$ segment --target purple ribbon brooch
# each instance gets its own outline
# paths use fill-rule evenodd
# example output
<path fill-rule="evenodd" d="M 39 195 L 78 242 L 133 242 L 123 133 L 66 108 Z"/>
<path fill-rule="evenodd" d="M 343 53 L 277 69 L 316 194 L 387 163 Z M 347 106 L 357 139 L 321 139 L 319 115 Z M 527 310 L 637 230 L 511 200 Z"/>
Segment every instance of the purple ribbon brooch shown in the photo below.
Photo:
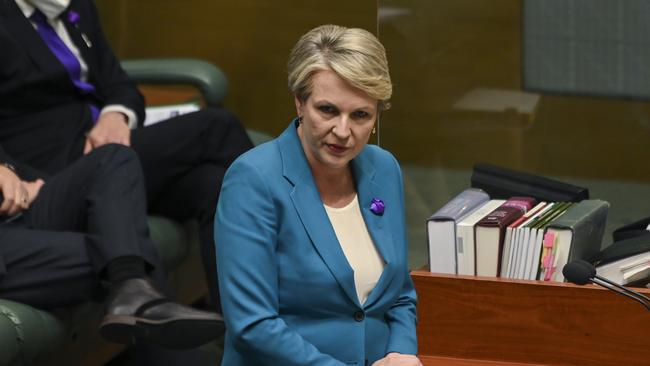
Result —
<path fill-rule="evenodd" d="M 67 18 L 70 23 L 71 24 L 77 29 L 79 29 L 80 14 L 77 12 L 73 10 L 69 10 L 67 13 Z M 88 36 L 83 32 L 80 32 L 81 36 L 87 47 L 90 48 L 92 47 L 92 43 Z"/>
<path fill-rule="evenodd" d="M 67 14 L 68 21 L 73 25 L 75 25 L 79 22 L 80 18 L 80 17 L 79 13 L 73 10 L 69 10 Z"/>
<path fill-rule="evenodd" d="M 381 216 L 383 215 L 385 209 L 385 205 L 383 201 L 381 199 L 377 198 L 373 198 L 371 202 L 370 209 L 373 214 Z"/>

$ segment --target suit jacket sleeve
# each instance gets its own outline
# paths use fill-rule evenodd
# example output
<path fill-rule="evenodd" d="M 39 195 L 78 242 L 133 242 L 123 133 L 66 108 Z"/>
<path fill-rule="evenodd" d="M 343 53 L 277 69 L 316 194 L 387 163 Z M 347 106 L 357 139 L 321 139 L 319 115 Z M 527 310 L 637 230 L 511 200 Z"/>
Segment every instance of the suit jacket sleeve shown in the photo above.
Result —
<path fill-rule="evenodd" d="M 215 236 L 218 273 L 222 305 L 229 334 L 234 346 L 240 353 L 252 354 L 269 365 L 298 366 L 306 365 L 319 366 L 341 366 L 345 364 L 323 353 L 293 330 L 279 316 L 279 297 L 276 251 L 276 243 L 278 239 L 278 215 L 269 189 L 256 167 L 240 159 L 233 164 L 226 175 L 218 203 Z"/>
<path fill-rule="evenodd" d="M 90 27 L 89 32 L 92 47 L 89 49 L 90 59 L 86 59 L 89 69 L 89 79 L 95 85 L 97 93 L 102 101 L 102 106 L 114 104 L 121 105 L 134 111 L 141 126 L 143 122 L 145 114 L 144 109 L 144 99 L 140 93 L 136 85 L 128 76 L 121 66 L 106 39 L 100 25 L 100 20 L 93 2 L 91 1 L 77 2 L 80 6 L 88 6 L 87 11 L 92 22 L 85 22 L 84 25 Z"/>
<path fill-rule="evenodd" d="M 6 153 L 6 152 L 0 144 L 0 163 L 8 163 L 15 167 L 16 173 L 21 180 L 28 181 L 33 181 L 39 178 L 45 179 L 46 175 L 27 165 L 16 160 Z"/>
<path fill-rule="evenodd" d="M 407 269 L 405 276 L 401 292 L 397 300 L 387 312 L 385 316 L 390 328 L 390 334 L 387 347 L 387 353 L 394 352 L 413 355 L 417 354 L 416 319 L 416 294 L 410 274 Z M 404 196 L 402 175 L 398 164 L 393 156 L 393 160 L 397 170 L 397 179 L 399 180 L 400 196 L 402 200 L 401 228 L 400 239 L 403 244 L 404 258 L 408 258 L 407 253 L 407 244 L 405 215 L 404 204 Z"/>

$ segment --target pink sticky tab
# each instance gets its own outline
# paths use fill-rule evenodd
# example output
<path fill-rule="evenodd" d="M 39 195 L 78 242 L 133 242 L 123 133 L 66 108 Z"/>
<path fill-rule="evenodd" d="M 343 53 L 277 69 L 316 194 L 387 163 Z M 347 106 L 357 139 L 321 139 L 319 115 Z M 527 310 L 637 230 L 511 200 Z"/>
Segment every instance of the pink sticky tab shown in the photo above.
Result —
<path fill-rule="evenodd" d="M 543 260 L 543 267 L 546 268 L 551 268 L 553 263 L 553 257 L 550 253 L 544 257 Z"/>
<path fill-rule="evenodd" d="M 555 234 L 551 232 L 547 232 L 544 236 L 543 242 L 543 246 L 547 248 L 552 248 L 555 240 Z"/>
<path fill-rule="evenodd" d="M 552 277 L 554 270 L 554 268 L 548 268 L 545 273 L 544 277 L 544 281 L 550 281 Z"/>

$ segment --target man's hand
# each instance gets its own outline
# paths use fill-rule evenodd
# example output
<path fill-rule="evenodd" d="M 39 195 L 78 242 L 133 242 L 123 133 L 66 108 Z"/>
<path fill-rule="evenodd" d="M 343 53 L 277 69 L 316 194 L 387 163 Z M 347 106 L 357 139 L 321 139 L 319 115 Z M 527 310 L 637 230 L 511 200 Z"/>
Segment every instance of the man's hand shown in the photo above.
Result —
<path fill-rule="evenodd" d="M 94 128 L 89 132 L 85 143 L 84 154 L 86 154 L 96 148 L 109 143 L 115 143 L 130 146 L 130 136 L 131 132 L 127 123 L 126 116 L 119 112 L 107 112 L 101 114 Z"/>
<path fill-rule="evenodd" d="M 422 364 L 416 356 L 412 355 L 407 355 L 393 352 L 388 354 L 383 358 L 375 362 L 374 362 L 372 366 L 422 366 Z"/>
<path fill-rule="evenodd" d="M 36 198 L 45 182 L 41 179 L 38 179 L 38 180 L 30 182 L 22 181 L 23 185 L 27 191 L 28 195 L 28 205 L 29 207 Z"/>
<path fill-rule="evenodd" d="M 4 166 L 0 166 L 0 190 L 3 196 L 3 200 L 0 206 L 0 216 L 12 216 L 26 209 L 30 203 L 29 193 L 23 183 L 15 173 L 10 169 Z"/>

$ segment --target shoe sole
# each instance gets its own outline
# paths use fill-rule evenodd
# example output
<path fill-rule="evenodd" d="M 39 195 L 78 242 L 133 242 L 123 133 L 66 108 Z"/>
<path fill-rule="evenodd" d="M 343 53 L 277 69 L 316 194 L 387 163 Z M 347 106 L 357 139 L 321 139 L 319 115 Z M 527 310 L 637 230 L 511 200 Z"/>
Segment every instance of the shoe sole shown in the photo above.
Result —
<path fill-rule="evenodd" d="M 184 349 L 195 348 L 215 339 L 221 335 L 225 329 L 223 321 L 217 320 L 187 319 L 169 319 L 162 321 L 153 321 L 132 316 L 106 315 L 100 327 L 99 332 L 102 337 L 109 341 L 129 345 L 134 344 L 139 340 L 144 340 L 172 349 Z"/>

